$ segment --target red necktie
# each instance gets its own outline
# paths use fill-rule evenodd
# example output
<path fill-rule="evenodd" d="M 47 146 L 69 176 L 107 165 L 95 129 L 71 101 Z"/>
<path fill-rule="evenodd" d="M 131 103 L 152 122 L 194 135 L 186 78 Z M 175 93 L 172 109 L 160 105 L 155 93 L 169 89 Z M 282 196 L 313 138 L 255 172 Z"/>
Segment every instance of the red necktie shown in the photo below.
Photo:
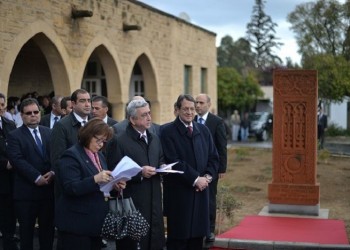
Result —
<path fill-rule="evenodd" d="M 187 129 L 188 129 L 188 133 L 191 137 L 193 131 L 192 126 L 188 126 Z"/>

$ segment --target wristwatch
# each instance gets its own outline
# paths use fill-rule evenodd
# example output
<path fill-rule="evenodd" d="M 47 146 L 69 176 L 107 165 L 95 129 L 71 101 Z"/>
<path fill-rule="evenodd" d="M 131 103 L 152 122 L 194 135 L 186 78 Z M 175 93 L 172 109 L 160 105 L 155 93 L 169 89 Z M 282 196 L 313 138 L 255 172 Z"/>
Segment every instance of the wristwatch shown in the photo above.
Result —
<path fill-rule="evenodd" d="M 213 178 L 211 175 L 207 174 L 204 175 L 204 176 L 208 181 L 208 183 L 211 183 Z"/>

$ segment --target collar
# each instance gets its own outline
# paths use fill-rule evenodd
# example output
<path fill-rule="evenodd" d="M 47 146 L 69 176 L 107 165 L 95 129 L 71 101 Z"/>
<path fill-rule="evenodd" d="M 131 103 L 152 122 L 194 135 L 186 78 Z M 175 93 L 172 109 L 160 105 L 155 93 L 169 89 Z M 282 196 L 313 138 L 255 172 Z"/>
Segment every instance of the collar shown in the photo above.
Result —
<path fill-rule="evenodd" d="M 205 122 L 207 120 L 209 112 L 208 112 L 206 113 L 202 116 L 198 115 L 197 120 L 198 122 L 199 120 L 199 118 L 203 118 Z"/>
<path fill-rule="evenodd" d="M 191 123 L 189 125 L 185 123 L 181 120 L 180 116 L 178 116 L 179 119 L 182 124 L 187 128 L 189 126 L 191 126 L 193 129 L 193 124 L 191 120 Z"/>
<path fill-rule="evenodd" d="M 88 121 L 86 117 L 86 119 L 84 119 L 77 114 L 73 111 L 74 112 L 72 112 L 75 117 L 76 118 L 78 122 L 82 123 L 84 121 L 88 122 L 86 121 Z"/>
<path fill-rule="evenodd" d="M 108 116 L 106 115 L 103 119 L 103 120 L 107 125 L 108 120 Z"/>

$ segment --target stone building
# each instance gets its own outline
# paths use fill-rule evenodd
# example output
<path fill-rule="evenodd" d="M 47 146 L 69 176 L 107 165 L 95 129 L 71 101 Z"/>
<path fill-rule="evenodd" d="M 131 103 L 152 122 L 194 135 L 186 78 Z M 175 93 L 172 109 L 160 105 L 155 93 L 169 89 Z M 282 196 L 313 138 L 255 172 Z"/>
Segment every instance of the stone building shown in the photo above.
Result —
<path fill-rule="evenodd" d="M 135 0 L 73 0 L 69 1 L 53 0 L 0 0 L 0 91 L 9 96 L 20 96 L 27 92 L 37 91 L 41 95 L 46 95 L 53 91 L 57 95 L 69 95 L 77 88 L 86 88 L 92 94 L 101 94 L 107 96 L 112 105 L 113 117 L 118 120 L 124 119 L 124 107 L 131 96 L 142 95 L 151 101 L 153 121 L 163 123 L 173 119 L 173 104 L 179 94 L 184 93 L 195 95 L 201 92 L 207 92 L 212 98 L 213 109 L 216 108 L 217 98 L 216 55 L 215 34 L 209 31 Z"/>

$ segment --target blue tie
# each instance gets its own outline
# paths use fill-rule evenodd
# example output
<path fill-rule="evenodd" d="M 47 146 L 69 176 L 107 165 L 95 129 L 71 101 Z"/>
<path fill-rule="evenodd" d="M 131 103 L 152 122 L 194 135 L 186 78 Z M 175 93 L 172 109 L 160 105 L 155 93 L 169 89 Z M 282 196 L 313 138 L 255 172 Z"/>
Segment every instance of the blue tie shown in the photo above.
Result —
<path fill-rule="evenodd" d="M 53 126 L 56 124 L 59 118 L 56 116 L 54 118 L 54 122 Z"/>
<path fill-rule="evenodd" d="M 37 134 L 38 130 L 36 129 L 33 130 L 34 134 L 34 138 L 35 136 L 36 143 L 42 156 L 44 155 L 43 152 L 43 146 L 41 141 Z"/>
<path fill-rule="evenodd" d="M 204 120 L 201 116 L 199 119 L 199 123 L 202 124 L 204 124 Z"/>

